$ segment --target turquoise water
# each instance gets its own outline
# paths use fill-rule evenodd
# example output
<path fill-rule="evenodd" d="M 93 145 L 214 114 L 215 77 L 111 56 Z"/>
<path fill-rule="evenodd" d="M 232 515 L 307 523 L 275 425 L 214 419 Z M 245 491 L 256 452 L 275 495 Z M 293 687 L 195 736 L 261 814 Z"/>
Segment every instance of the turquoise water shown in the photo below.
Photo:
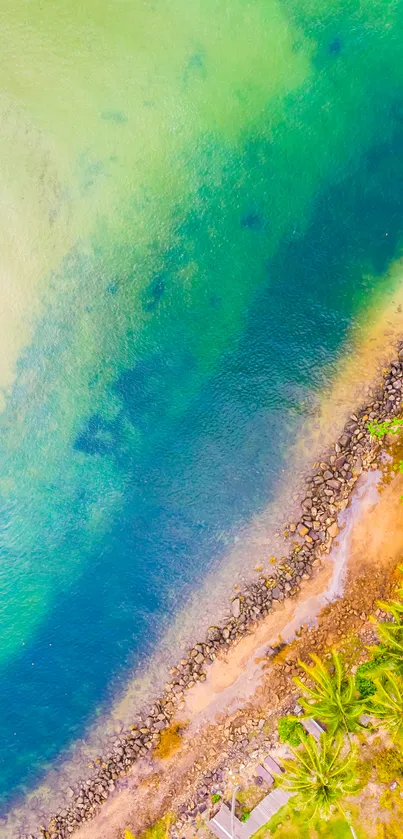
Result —
<path fill-rule="evenodd" d="M 101 706 L 105 710 L 137 666 L 145 661 L 188 595 L 223 558 L 233 535 L 275 496 L 278 479 L 287 462 L 287 450 L 343 353 L 350 328 L 370 305 L 389 291 L 387 274 L 390 263 L 401 255 L 403 224 L 403 3 L 270 0 L 134 3 L 23 3 L 4 4 L 0 146 L 2 157 L 0 264 L 2 304 L 0 315 L 0 551 L 0 799 L 5 810 L 14 796 L 29 788 L 76 737 L 83 736 Z"/>

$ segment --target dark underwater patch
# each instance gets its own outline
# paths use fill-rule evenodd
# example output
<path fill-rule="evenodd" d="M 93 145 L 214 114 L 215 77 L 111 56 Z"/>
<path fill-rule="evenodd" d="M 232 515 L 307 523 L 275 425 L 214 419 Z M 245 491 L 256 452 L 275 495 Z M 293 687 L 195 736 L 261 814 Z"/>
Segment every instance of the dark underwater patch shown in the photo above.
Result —
<path fill-rule="evenodd" d="M 341 53 L 343 44 L 342 45 L 342 41 L 340 37 L 334 37 L 330 42 L 328 46 L 328 53 L 331 55 L 337 56 Z"/>
<path fill-rule="evenodd" d="M 223 298 L 220 296 L 214 294 L 210 296 L 210 304 L 212 308 L 217 309 L 221 307 L 223 303 Z"/>
<path fill-rule="evenodd" d="M 111 110 L 113 111 L 103 111 L 101 114 L 101 119 L 112 122 L 116 124 L 120 124 L 127 123 L 128 120 L 126 115 L 122 111 L 117 111 Z"/>
<path fill-rule="evenodd" d="M 115 390 L 123 402 L 126 414 L 132 423 L 136 425 L 146 425 L 148 413 L 154 410 L 159 401 L 163 383 L 163 367 L 161 361 L 158 357 L 139 361 L 135 367 L 122 372 L 114 386 Z"/>
<path fill-rule="evenodd" d="M 205 58 L 202 49 L 192 55 L 189 58 L 184 71 L 183 78 L 186 83 L 191 76 L 196 75 L 204 79 L 206 76 Z"/>
<path fill-rule="evenodd" d="M 148 291 L 147 297 L 143 304 L 143 310 L 147 312 L 151 312 L 155 311 L 161 300 L 165 292 L 166 288 L 166 284 L 165 280 L 164 275 L 158 275 L 153 281 Z"/>
<path fill-rule="evenodd" d="M 89 420 L 83 432 L 77 436 L 74 446 L 75 449 L 89 455 L 101 454 L 105 454 L 111 451 L 114 447 L 114 426 L 102 419 L 98 414 L 94 414 Z"/>
<path fill-rule="evenodd" d="M 265 221 L 262 215 L 258 211 L 252 210 L 243 215 L 240 222 L 241 228 L 259 232 L 263 230 L 265 226 Z"/>

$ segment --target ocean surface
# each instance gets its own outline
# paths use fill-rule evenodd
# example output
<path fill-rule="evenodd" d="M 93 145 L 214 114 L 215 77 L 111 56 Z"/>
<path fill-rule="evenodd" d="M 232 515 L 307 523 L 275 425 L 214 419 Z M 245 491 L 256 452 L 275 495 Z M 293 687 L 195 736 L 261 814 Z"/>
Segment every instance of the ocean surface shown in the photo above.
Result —
<path fill-rule="evenodd" d="M 0 800 L 3 815 L 18 795 L 22 797 L 111 704 L 141 663 L 143 667 L 186 600 L 215 568 L 221 568 L 237 533 L 276 496 L 279 479 L 290 466 L 287 452 L 346 352 L 351 352 L 351 328 L 361 319 L 371 317 L 391 289 L 388 268 L 403 252 L 403 3 L 399 0 L 98 0 L 3 0 L 1 5 L 0 104 Z"/>

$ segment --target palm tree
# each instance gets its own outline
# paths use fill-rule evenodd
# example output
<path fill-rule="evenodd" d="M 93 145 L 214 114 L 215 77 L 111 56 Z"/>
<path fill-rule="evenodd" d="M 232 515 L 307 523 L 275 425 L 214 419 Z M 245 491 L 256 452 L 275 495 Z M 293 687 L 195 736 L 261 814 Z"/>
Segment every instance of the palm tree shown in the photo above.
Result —
<path fill-rule="evenodd" d="M 332 654 L 334 669 L 333 674 L 315 654 L 310 655 L 315 665 L 310 667 L 302 662 L 298 662 L 314 684 L 312 688 L 308 686 L 297 677 L 293 680 L 301 690 L 303 695 L 300 701 L 306 715 L 316 717 L 327 726 L 329 733 L 334 735 L 338 731 L 342 730 L 349 734 L 361 726 L 359 721 L 364 709 L 364 700 L 360 698 L 352 675 L 347 675 L 338 654 L 334 650 Z"/>
<path fill-rule="evenodd" d="M 322 736 L 318 744 L 312 736 L 306 736 L 299 747 L 291 750 L 294 759 L 284 760 L 283 764 L 286 774 L 277 779 L 278 784 L 287 791 L 294 795 L 293 802 L 295 808 L 306 812 L 309 821 L 316 819 L 327 819 L 334 810 L 338 810 L 346 820 L 355 839 L 356 835 L 349 819 L 343 809 L 341 802 L 348 796 L 356 795 L 360 788 L 355 769 L 355 753 L 350 750 L 346 755 L 343 738 L 340 733 L 336 739 L 327 734 Z"/>
<path fill-rule="evenodd" d="M 380 647 L 377 652 L 382 654 L 382 668 L 389 667 L 399 671 L 403 675 L 403 587 L 396 592 L 400 599 L 387 602 L 381 601 L 377 603 L 378 607 L 391 616 L 392 620 L 383 622 L 376 622 L 376 626 L 380 641 Z"/>
<path fill-rule="evenodd" d="M 403 744 L 403 679 L 394 672 L 385 670 L 382 680 L 375 680 L 376 692 L 371 698 L 370 703 L 370 711 L 380 720 L 382 727 L 386 729 L 395 743 L 401 745 Z"/>

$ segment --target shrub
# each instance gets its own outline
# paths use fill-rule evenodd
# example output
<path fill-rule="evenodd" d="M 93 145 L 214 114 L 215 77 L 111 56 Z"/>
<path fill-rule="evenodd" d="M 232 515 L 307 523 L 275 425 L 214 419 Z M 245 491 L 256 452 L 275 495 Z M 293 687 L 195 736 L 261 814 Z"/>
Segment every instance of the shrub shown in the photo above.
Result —
<path fill-rule="evenodd" d="M 282 742 L 287 743 L 295 747 L 299 745 L 304 735 L 304 730 L 302 725 L 298 718 L 292 715 L 288 715 L 280 719 L 278 726 L 279 737 Z"/>
<path fill-rule="evenodd" d="M 211 796 L 211 800 L 213 804 L 214 804 L 218 803 L 221 799 L 221 795 L 219 793 L 215 793 Z"/>
<path fill-rule="evenodd" d="M 403 772 L 403 756 L 398 748 L 393 748 L 378 752 L 375 757 L 374 762 L 378 780 L 382 783 L 388 784 L 395 780 L 397 776 L 402 776 Z"/>
<path fill-rule="evenodd" d="M 368 423 L 368 429 L 371 435 L 379 439 L 383 437 L 387 434 L 397 435 L 402 427 L 403 423 L 403 419 L 394 418 L 380 422 L 375 420 L 375 421 Z"/>
<path fill-rule="evenodd" d="M 361 697 L 362 699 L 367 699 L 374 695 L 376 690 L 375 685 L 370 676 L 374 671 L 374 665 L 373 661 L 368 661 L 359 666 L 356 673 L 356 684 Z"/>

